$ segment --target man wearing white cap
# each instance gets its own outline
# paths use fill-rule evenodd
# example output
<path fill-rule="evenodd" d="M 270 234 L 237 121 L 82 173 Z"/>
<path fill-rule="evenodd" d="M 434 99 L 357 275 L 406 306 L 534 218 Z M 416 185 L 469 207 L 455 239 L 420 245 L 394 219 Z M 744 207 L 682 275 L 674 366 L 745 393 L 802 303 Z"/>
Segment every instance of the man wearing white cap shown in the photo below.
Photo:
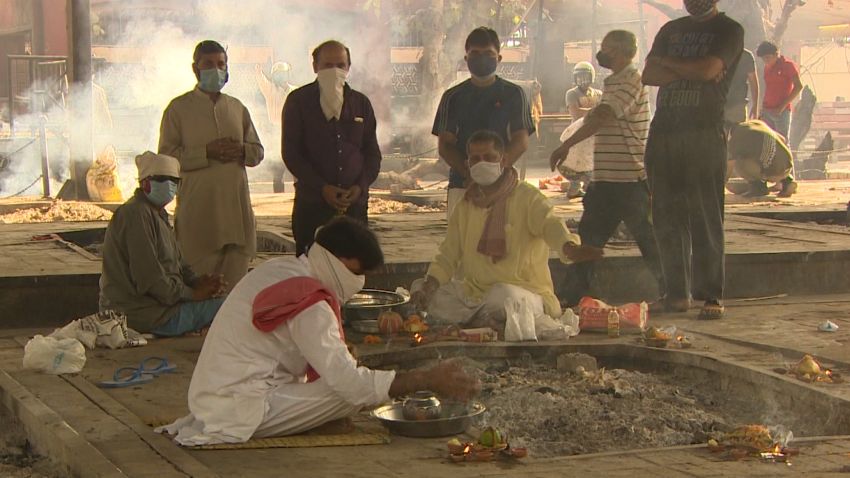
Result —
<path fill-rule="evenodd" d="M 107 228 L 103 245 L 99 303 L 100 311 L 111 310 L 123 313 L 127 316 L 129 326 L 138 331 L 163 336 L 175 336 L 204 329 L 209 326 L 223 301 L 220 296 L 227 286 L 221 275 L 205 275 L 198 277 L 183 260 L 164 207 L 174 199 L 180 179 L 180 165 L 177 159 L 148 151 L 136 157 L 139 176 L 139 187 L 133 196 L 116 210 Z"/>

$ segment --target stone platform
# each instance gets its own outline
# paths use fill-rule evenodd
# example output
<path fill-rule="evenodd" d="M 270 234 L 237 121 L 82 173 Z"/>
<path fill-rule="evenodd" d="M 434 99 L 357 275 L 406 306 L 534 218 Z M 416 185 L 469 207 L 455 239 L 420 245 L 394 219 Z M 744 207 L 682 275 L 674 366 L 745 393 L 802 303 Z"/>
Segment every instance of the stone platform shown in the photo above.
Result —
<path fill-rule="evenodd" d="M 87 366 L 79 376 L 53 377 L 21 370 L 22 344 L 35 333 L 42 333 L 95 309 L 100 260 L 70 243 L 53 240 L 33 240 L 33 236 L 105 227 L 105 223 L 53 223 L 0 226 L 0 310 L 0 400 L 23 423 L 37 451 L 53 458 L 77 476 L 364 476 L 527 476 L 531 477 L 590 476 L 744 476 L 819 475 L 838 472 L 850 464 L 850 429 L 832 437 L 808 437 L 797 442 L 803 453 L 790 466 L 752 461 L 724 462 L 701 446 L 631 451 L 546 459 L 531 457 L 516 464 L 450 464 L 444 453 L 444 439 L 422 440 L 397 437 L 387 446 L 221 451 L 192 451 L 179 448 L 145 424 L 173 419 L 186 413 L 186 396 L 193 365 L 203 341 L 199 338 L 157 340 L 140 349 L 89 351 Z M 810 352 L 850 377 L 850 232 L 845 225 L 817 224 L 841 218 L 850 195 L 850 181 L 801 182 L 800 193 L 792 198 L 755 201 L 727 196 L 727 236 L 728 318 L 717 322 L 696 322 L 696 311 L 651 319 L 655 325 L 676 325 L 695 338 L 694 350 L 670 352 L 708 363 L 714 360 L 730 362 L 763 378 L 773 369 Z M 373 215 L 370 222 L 381 238 L 389 262 L 383 270 L 369 277 L 369 285 L 394 288 L 422 275 L 446 230 L 444 213 Z M 594 286 L 597 295 L 614 301 L 627 300 L 653 293 L 635 245 L 620 241 L 608 247 Z M 110 377 L 115 368 L 136 363 L 149 355 L 165 356 L 178 365 L 178 371 L 144 386 L 106 392 L 93 384 Z M 253 201 L 260 230 L 288 237 L 292 195 L 254 194 Z M 633 337 L 614 339 L 583 333 L 566 343 L 552 346 L 635 345 Z M 579 219 L 581 204 L 551 193 L 558 214 L 567 219 Z M 813 385 L 815 393 L 826 393 L 840 404 L 850 403 L 850 384 L 833 386 Z M 829 318 L 842 328 L 832 334 L 817 331 L 817 324 Z M 36 199 L 0 202 L 0 211 L 36 203 Z M 359 347 L 365 360 L 387 350 Z M 492 353 L 508 353 L 512 345 L 491 343 Z M 421 197 L 441 199 L 443 191 L 423 191 Z M 559 263 L 551 263 L 556 280 L 565 273 Z M 278 252 L 258 256 L 258 261 L 277 256 Z"/>
<path fill-rule="evenodd" d="M 726 246 L 727 256 L 727 297 L 758 297 L 782 294 L 836 293 L 850 290 L 850 229 L 845 225 L 817 224 L 821 222 L 845 220 L 846 203 L 850 195 L 850 181 L 801 181 L 798 195 L 788 199 L 767 198 L 753 201 L 727 194 Z M 69 241 L 33 240 L 35 236 L 107 227 L 105 222 L 87 223 L 0 224 L 0 308 L 6 311 L 0 327 L 20 327 L 61 324 L 96 311 L 100 260 Z M 370 217 L 370 224 L 381 240 L 387 260 L 385 267 L 367 277 L 367 286 L 393 290 L 423 276 L 445 233 L 447 220 L 442 212 L 375 214 Z M 616 302 L 655 298 L 657 293 L 652 279 L 645 267 L 635 244 L 627 241 L 613 241 L 606 249 L 606 257 L 598 266 L 592 292 L 595 296 Z M 252 198 L 259 230 L 292 244 L 290 221 L 292 194 L 254 194 Z M 561 193 L 547 192 L 555 205 L 556 213 L 566 220 L 577 221 L 582 213 L 580 200 L 567 201 Z M 442 190 L 424 190 L 410 194 L 420 202 L 441 200 L 446 192 Z M 0 203 L 0 211 L 44 203 L 34 200 L 15 200 Z M 557 291 L 566 271 L 564 265 L 554 259 L 550 262 Z M 277 256 L 282 252 L 259 253 L 255 263 Z"/>
<path fill-rule="evenodd" d="M 390 444 L 354 447 L 201 451 L 181 449 L 146 425 L 171 420 L 187 413 L 186 396 L 192 368 L 203 341 L 199 338 L 162 339 L 138 349 L 89 351 L 85 369 L 78 375 L 56 377 L 20 370 L 22 345 L 30 335 L 44 330 L 4 330 L 0 336 L 0 400 L 21 419 L 37 449 L 56 458 L 80 476 L 200 476 L 245 477 L 286 476 L 416 477 L 423 476 L 527 476 L 538 477 L 585 476 L 778 476 L 791 475 L 820 476 L 850 466 L 850 429 L 843 432 L 849 436 L 801 437 L 793 446 L 801 448 L 801 455 L 792 459 L 792 465 L 765 463 L 756 460 L 728 461 L 699 445 L 649 450 L 626 450 L 598 454 L 542 459 L 535 458 L 533 449 L 527 459 L 514 463 L 451 464 L 445 453 L 445 439 L 416 439 L 393 436 Z M 757 383 L 783 383 L 835 401 L 838 417 L 845 421 L 847 413 L 837 411 L 850 406 L 850 385 L 804 384 L 772 372 L 774 368 L 799 359 L 803 352 L 813 352 L 820 360 L 846 376 L 850 375 L 850 294 L 730 302 L 728 317 L 719 323 L 694 321 L 695 311 L 652 319 L 658 325 L 676 325 L 694 338 L 694 349 L 664 352 L 669 361 L 696 364 L 710 369 L 722 362 L 736 365 L 740 377 Z M 126 389 L 102 390 L 93 384 L 110 377 L 116 367 L 137 363 L 148 355 L 165 356 L 178 366 L 176 373 L 165 375 L 146 385 Z M 531 345 L 495 344 L 469 345 L 470 356 L 505 355 L 531 346 L 540 350 L 629 347 L 650 351 L 630 336 L 613 339 L 585 332 L 567 342 Z M 401 344 L 388 349 L 383 346 L 358 346 L 358 352 L 366 363 L 381 353 L 400 354 L 409 349 Z M 842 328 L 836 333 L 817 332 L 816 325 L 827 317 Z M 812 408 L 803 392 L 793 405 L 805 412 Z M 722 378 L 716 385 L 724 389 Z"/>

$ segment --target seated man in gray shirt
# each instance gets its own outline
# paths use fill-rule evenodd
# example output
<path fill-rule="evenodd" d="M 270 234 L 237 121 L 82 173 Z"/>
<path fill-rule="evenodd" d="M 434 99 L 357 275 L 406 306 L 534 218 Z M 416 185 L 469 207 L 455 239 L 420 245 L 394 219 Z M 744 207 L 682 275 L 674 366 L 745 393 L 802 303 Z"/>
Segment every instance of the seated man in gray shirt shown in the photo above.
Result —
<path fill-rule="evenodd" d="M 101 311 L 112 310 L 125 314 L 130 327 L 140 332 L 163 336 L 175 336 L 202 330 L 210 325 L 224 299 L 220 297 L 227 285 L 221 276 L 205 275 L 198 278 L 183 261 L 174 232 L 164 208 L 176 196 L 180 167 L 178 160 L 169 156 L 146 152 L 136 157 L 136 163 L 139 173 L 139 187 L 133 196 L 116 210 L 107 228 L 102 251 L 102 274 L 100 280 L 99 307 Z"/>

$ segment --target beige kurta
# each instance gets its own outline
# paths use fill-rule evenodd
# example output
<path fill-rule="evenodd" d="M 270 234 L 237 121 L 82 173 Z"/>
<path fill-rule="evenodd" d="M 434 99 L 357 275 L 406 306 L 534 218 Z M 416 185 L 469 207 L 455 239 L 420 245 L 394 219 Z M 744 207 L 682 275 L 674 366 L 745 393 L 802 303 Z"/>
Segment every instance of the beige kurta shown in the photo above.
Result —
<path fill-rule="evenodd" d="M 182 253 L 189 264 L 213 264 L 220 262 L 212 256 L 221 256 L 234 247 L 250 258 L 256 253 L 256 232 L 245 166 L 257 166 L 263 159 L 264 151 L 248 111 L 240 101 L 223 93 L 215 103 L 203 92 L 196 88 L 172 101 L 163 113 L 158 152 L 175 157 L 180 161 L 182 180 L 178 189 L 175 219 L 175 230 Z M 207 158 L 205 145 L 219 138 L 230 138 L 243 143 L 245 150 L 245 165 L 234 162 L 223 163 Z M 215 272 L 195 268 L 198 273 Z"/>

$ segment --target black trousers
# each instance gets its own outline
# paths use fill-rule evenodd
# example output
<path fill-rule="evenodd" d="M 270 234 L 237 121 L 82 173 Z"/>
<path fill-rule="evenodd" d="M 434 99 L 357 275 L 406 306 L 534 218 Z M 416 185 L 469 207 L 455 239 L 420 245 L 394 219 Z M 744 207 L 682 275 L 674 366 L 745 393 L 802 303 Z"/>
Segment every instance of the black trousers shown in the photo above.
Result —
<path fill-rule="evenodd" d="M 304 254 L 313 243 L 316 230 L 338 215 L 337 210 L 324 202 L 306 201 L 300 199 L 296 193 L 292 216 L 292 229 L 296 244 L 296 255 Z M 345 215 L 368 224 L 368 207 L 367 202 L 356 204 L 348 208 Z"/>
<path fill-rule="evenodd" d="M 631 183 L 593 182 L 589 186 L 583 199 L 583 212 L 578 228 L 582 244 L 597 247 L 604 247 L 623 221 L 633 236 L 650 271 L 658 282 L 659 290 L 662 294 L 665 289 L 659 254 L 650 214 L 650 202 L 648 186 L 645 180 Z M 585 262 L 569 266 L 563 295 L 568 305 L 574 305 L 589 292 L 595 266 L 595 262 Z"/>
<path fill-rule="evenodd" d="M 725 268 L 724 256 L 725 252 L 723 223 L 724 219 L 724 190 L 726 170 L 726 137 L 722 127 L 687 130 L 670 129 L 663 131 L 653 125 L 650 131 L 645 157 L 652 201 L 652 217 L 659 248 L 666 289 L 664 296 L 672 300 L 693 298 L 703 300 L 721 300 L 724 292 Z"/>

